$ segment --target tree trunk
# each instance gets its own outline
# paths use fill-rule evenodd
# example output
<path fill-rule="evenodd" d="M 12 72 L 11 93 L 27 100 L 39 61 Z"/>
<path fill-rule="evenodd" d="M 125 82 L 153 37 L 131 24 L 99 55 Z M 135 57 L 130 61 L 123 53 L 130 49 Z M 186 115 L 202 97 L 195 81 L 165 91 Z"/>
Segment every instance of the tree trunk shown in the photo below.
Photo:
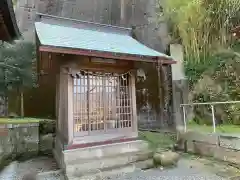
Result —
<path fill-rule="evenodd" d="M 24 94 L 22 89 L 20 92 L 20 100 L 21 106 L 20 104 L 21 111 L 21 115 L 20 113 L 21 117 L 24 117 Z"/>

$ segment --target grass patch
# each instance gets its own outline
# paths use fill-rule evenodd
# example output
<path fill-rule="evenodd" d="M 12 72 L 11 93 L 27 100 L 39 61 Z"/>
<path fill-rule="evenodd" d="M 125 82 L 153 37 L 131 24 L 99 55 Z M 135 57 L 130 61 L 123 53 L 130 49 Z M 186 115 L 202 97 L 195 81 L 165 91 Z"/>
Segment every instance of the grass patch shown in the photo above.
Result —
<path fill-rule="evenodd" d="M 227 133 L 231 134 L 232 133 L 237 134 L 235 133 L 240 133 L 240 126 L 234 125 L 220 125 L 216 126 L 216 132 L 223 133 Z M 203 132 L 212 133 L 213 131 L 213 126 L 209 125 L 204 125 L 192 124 L 188 124 L 187 127 L 188 130 L 194 130 Z"/>
<path fill-rule="evenodd" d="M 0 118 L 0 124 L 23 124 L 34 123 L 38 123 L 46 121 L 54 121 L 52 120 L 41 119 L 33 118 Z"/>
<path fill-rule="evenodd" d="M 157 132 L 143 131 L 139 131 L 139 135 L 140 139 L 144 140 L 148 142 L 151 149 L 155 150 L 156 148 L 169 149 L 176 141 L 176 136 L 175 134 L 167 133 Z"/>

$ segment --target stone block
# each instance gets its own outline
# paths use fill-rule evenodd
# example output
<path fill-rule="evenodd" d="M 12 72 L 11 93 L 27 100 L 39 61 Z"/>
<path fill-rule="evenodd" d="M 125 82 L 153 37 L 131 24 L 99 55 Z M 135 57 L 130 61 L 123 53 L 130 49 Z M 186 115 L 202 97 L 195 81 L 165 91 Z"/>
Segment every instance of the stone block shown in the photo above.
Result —
<path fill-rule="evenodd" d="M 137 141 L 133 141 L 121 143 L 117 143 L 105 145 L 97 146 L 86 148 L 77 149 L 71 150 L 67 150 L 63 152 L 64 155 L 64 159 L 65 163 L 78 160 L 80 161 L 88 159 L 100 158 L 102 157 L 113 156 L 125 153 L 132 152 L 138 152 L 142 150 L 148 150 L 148 145 L 145 141 L 139 140 L 135 140 Z"/>
<path fill-rule="evenodd" d="M 201 142 L 193 142 L 193 153 L 194 153 L 207 156 L 213 156 L 216 148 L 216 145 L 209 144 Z"/>
<path fill-rule="evenodd" d="M 144 169 L 142 170 L 147 169 L 154 168 L 155 165 L 154 164 L 153 159 L 151 159 L 147 160 L 138 162 L 135 163 L 136 168 L 139 169 Z"/>
<path fill-rule="evenodd" d="M 41 136 L 39 142 L 40 151 L 42 152 L 52 150 L 53 148 L 53 143 L 54 139 L 52 134 L 48 134 L 48 135 Z"/>
<path fill-rule="evenodd" d="M 218 143 L 218 134 L 206 133 L 197 132 L 193 131 L 189 131 L 189 132 L 179 134 L 179 138 L 185 140 L 189 141 L 202 142 L 209 144 L 213 144 L 217 145 Z"/>
<path fill-rule="evenodd" d="M 18 154 L 22 154 L 26 152 L 26 145 L 28 145 L 24 143 L 26 142 L 20 142 L 16 144 L 16 153 Z"/>
<path fill-rule="evenodd" d="M 28 142 L 27 144 L 26 142 L 25 148 L 25 152 L 38 152 L 39 148 L 39 144 L 35 142 Z"/>
<path fill-rule="evenodd" d="M 107 177 L 110 177 L 112 175 L 126 173 L 130 173 L 137 170 L 136 169 L 136 168 L 134 164 L 131 164 L 123 167 L 119 167 L 115 169 L 111 169 L 103 171 L 93 171 L 89 173 L 89 172 L 85 175 L 78 175 L 80 176 L 74 175 L 76 176 L 72 175 L 67 175 L 67 179 L 70 180 L 84 180 L 88 179 L 95 180 L 99 180 L 99 176 L 100 177 L 101 177 L 100 179 L 110 179 Z"/>
<path fill-rule="evenodd" d="M 38 142 L 39 140 L 39 130 L 38 126 L 31 126 L 33 127 L 28 127 L 27 130 L 27 132 L 24 132 L 23 135 L 25 140 L 28 141 L 33 141 Z"/>
<path fill-rule="evenodd" d="M 238 137 L 223 135 L 222 134 L 219 138 L 219 142 L 221 147 L 227 148 L 229 149 L 240 150 L 240 138 Z"/>
<path fill-rule="evenodd" d="M 176 165 L 180 157 L 178 153 L 170 151 L 166 151 L 164 152 L 156 152 L 153 157 L 153 161 L 155 166 L 162 166 L 164 167 Z"/>
<path fill-rule="evenodd" d="M 217 147 L 219 148 L 215 148 L 214 155 L 213 157 L 217 159 L 232 163 L 236 164 L 240 164 L 240 151 L 235 150 L 231 149 L 224 148 L 222 147 Z"/>
<path fill-rule="evenodd" d="M 192 141 L 187 141 L 186 145 L 187 145 L 186 149 L 188 153 L 189 152 L 194 153 L 194 142 Z"/>
<path fill-rule="evenodd" d="M 64 175 L 62 170 L 58 170 L 56 171 L 51 171 L 39 173 L 36 175 L 36 180 L 50 180 L 48 179 L 56 180 L 54 179 L 59 180 L 65 180 Z"/>
<path fill-rule="evenodd" d="M 104 145 L 78 149 L 62 151 L 61 147 L 58 142 L 55 146 L 53 152 L 54 156 L 60 165 L 60 167 L 64 169 L 66 173 L 67 177 L 71 179 L 78 178 L 78 180 L 82 178 L 90 171 L 100 170 L 102 172 L 112 173 L 116 170 L 125 168 L 127 169 L 123 171 L 134 171 L 135 167 L 134 162 L 146 160 L 152 157 L 152 152 L 148 151 L 148 145 L 145 141 L 139 140 L 134 141 Z"/>
<path fill-rule="evenodd" d="M 66 164 L 66 173 L 69 174 L 73 174 L 77 173 L 80 174 L 80 173 L 84 174 L 90 170 L 94 170 L 97 169 L 101 170 L 108 169 L 114 167 L 122 167 L 128 165 L 128 164 L 136 162 L 136 158 L 137 160 L 138 158 L 136 153 L 127 153 L 125 154 L 121 154 L 117 156 L 111 157 L 105 157 L 94 159 L 82 161 L 77 161 L 73 164 Z"/>

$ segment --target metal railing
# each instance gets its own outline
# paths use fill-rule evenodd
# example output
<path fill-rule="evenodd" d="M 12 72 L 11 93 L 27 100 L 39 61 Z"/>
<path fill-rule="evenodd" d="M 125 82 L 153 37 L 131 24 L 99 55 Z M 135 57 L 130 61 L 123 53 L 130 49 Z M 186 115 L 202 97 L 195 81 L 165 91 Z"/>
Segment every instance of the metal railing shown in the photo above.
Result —
<path fill-rule="evenodd" d="M 214 107 L 215 105 L 224 104 L 236 104 L 240 103 L 240 101 L 227 101 L 223 102 L 212 102 L 200 103 L 196 103 L 182 104 L 179 106 L 183 108 L 183 118 L 184 128 L 184 132 L 188 131 L 187 130 L 186 114 L 186 109 L 187 105 L 189 107 L 190 105 L 190 107 L 202 105 L 210 105 L 211 109 L 212 117 L 213 131 L 215 134 L 216 130 L 216 126 L 215 111 Z"/>

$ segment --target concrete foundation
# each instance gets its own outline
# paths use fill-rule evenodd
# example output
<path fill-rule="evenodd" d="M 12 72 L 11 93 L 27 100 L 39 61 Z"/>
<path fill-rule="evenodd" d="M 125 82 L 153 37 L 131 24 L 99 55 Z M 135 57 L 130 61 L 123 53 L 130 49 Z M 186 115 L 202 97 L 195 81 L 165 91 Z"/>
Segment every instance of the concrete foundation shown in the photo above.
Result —
<path fill-rule="evenodd" d="M 240 165 L 240 139 L 239 135 L 230 135 L 213 133 L 209 133 L 191 132 L 191 131 L 186 133 L 180 134 L 179 138 L 181 143 L 180 145 L 179 143 L 179 148 L 186 151 L 186 152 L 193 153 L 198 155 L 209 156 L 219 160 L 226 161 L 226 162 L 234 164 L 238 166 Z"/>
<path fill-rule="evenodd" d="M 145 141 L 139 140 L 132 141 L 119 143 L 116 143 L 105 145 L 82 148 L 70 150 L 63 150 L 59 141 L 57 139 L 54 147 L 53 153 L 59 165 L 64 171 L 67 179 L 78 179 L 86 178 L 86 176 L 109 176 L 107 175 L 123 172 L 133 172 L 136 168 L 134 162 L 140 161 L 144 161 L 150 158 L 152 154 L 148 149 L 148 145 Z"/>

